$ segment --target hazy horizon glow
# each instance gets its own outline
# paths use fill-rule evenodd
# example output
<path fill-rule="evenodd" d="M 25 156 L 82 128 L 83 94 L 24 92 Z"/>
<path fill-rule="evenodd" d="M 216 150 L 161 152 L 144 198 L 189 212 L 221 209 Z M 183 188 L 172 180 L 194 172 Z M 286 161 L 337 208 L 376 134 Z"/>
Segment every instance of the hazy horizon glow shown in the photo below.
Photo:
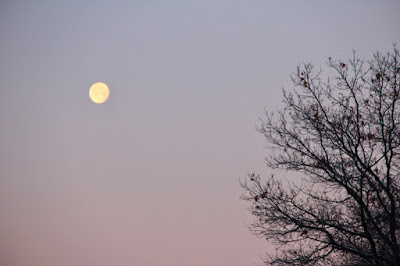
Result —
<path fill-rule="evenodd" d="M 345 59 L 351 57 L 354 48 L 361 57 L 370 57 L 375 50 L 388 51 L 400 38 L 399 2 L 346 1 L 227 1 L 218 1 L 132 1 L 98 2 L 4 1 L 0 3 L 0 260 L 1 266 L 129 266 L 133 265 L 170 266 L 250 266 L 260 263 L 260 257 L 270 248 L 264 240 L 251 235 L 246 226 L 252 221 L 245 202 L 240 201 L 241 189 L 238 181 L 252 171 L 267 175 L 272 171 L 266 168 L 264 159 L 267 152 L 263 138 L 256 130 L 259 118 L 266 109 L 274 109 L 281 105 L 281 88 L 290 89 L 290 75 L 302 61 L 311 61 L 321 67 L 328 57 Z M 110 97 L 104 104 L 93 104 L 88 97 L 88 88 L 100 80 L 110 86 Z M 291 173 L 280 173 L 291 179 Z"/>

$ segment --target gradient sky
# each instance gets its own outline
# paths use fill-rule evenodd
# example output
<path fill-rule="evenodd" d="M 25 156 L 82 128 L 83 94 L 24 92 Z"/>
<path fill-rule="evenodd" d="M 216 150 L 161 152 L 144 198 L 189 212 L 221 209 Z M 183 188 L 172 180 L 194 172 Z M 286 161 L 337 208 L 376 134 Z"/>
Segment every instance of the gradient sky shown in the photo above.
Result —
<path fill-rule="evenodd" d="M 375 50 L 388 51 L 394 42 L 400 42 L 400 1 L 275 1 L 259 0 L 167 1 L 5 1 L 0 2 L 0 265 L 5 266 L 239 266 L 254 266 L 269 248 L 265 241 L 252 235 L 247 228 L 251 220 L 246 203 L 239 200 L 241 189 L 238 181 L 252 171 L 266 175 L 270 173 L 263 162 L 267 152 L 263 137 L 255 131 L 264 108 L 273 109 L 281 106 L 281 87 L 290 88 L 290 75 L 301 61 L 311 61 L 318 66 L 323 65 L 327 57 L 349 59 L 354 48 L 360 56 L 368 58 Z M 92 103 L 88 97 L 88 90 L 92 84 L 101 81 L 109 85 L 111 93 L 108 101 L 100 105 Z"/>

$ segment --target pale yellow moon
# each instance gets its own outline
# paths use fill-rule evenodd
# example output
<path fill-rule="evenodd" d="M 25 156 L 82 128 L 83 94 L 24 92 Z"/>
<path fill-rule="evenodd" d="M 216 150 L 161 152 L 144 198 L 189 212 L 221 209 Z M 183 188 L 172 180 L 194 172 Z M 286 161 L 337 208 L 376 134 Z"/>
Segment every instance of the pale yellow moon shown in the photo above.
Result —
<path fill-rule="evenodd" d="M 109 95 L 110 92 L 108 87 L 105 83 L 99 82 L 97 82 L 90 87 L 89 92 L 89 96 L 90 98 L 93 102 L 98 104 L 103 103 L 108 99 Z"/>

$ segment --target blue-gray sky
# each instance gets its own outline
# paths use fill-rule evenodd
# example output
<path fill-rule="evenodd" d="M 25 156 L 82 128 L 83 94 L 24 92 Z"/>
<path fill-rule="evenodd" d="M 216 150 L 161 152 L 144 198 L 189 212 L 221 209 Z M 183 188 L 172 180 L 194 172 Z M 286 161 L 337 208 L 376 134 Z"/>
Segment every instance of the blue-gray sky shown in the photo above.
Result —
<path fill-rule="evenodd" d="M 218 1 L 165 1 L 0 1 L 0 264 L 7 266 L 107 266 L 149 265 L 232 266 L 254 265 L 269 247 L 263 240 L 252 236 L 246 227 L 252 220 L 245 203 L 240 201 L 239 179 L 254 171 L 269 174 L 263 160 L 267 153 L 263 138 L 255 130 L 264 108 L 273 109 L 280 106 L 282 86 L 290 90 L 290 75 L 301 61 L 309 61 L 322 66 L 328 57 L 347 59 L 354 48 L 361 57 L 369 58 L 375 50 L 388 51 L 394 42 L 400 42 L 400 1 Z M 103 81 L 110 87 L 110 97 L 106 103 L 97 106 L 88 99 L 88 91 L 92 83 Z"/>

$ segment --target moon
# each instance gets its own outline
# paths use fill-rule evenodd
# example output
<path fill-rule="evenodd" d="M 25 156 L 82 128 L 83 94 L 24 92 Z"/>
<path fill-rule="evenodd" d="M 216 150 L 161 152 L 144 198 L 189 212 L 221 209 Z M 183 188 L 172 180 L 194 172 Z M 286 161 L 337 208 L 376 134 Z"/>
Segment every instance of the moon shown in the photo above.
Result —
<path fill-rule="evenodd" d="M 91 100 L 95 103 L 99 104 L 103 103 L 108 99 L 110 92 L 108 87 L 105 83 L 99 82 L 97 82 L 92 85 L 89 90 L 89 96 Z"/>

